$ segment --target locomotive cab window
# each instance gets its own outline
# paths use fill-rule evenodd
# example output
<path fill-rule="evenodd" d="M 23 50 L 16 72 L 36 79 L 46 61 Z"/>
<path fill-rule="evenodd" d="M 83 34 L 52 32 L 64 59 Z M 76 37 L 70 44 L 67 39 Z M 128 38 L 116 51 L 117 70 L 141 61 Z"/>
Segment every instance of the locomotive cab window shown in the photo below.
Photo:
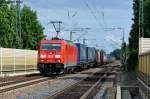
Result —
<path fill-rule="evenodd" d="M 59 44 L 42 44 L 41 46 L 41 50 L 61 50 L 61 45 Z"/>

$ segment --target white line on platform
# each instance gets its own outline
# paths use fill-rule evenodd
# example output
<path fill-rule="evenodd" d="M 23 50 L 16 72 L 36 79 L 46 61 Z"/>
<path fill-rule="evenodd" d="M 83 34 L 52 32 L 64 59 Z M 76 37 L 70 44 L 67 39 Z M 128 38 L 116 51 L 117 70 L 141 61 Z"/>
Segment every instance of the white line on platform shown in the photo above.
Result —
<path fill-rule="evenodd" d="M 116 99 L 121 99 L 121 87 L 119 86 L 117 86 L 117 90 Z"/>

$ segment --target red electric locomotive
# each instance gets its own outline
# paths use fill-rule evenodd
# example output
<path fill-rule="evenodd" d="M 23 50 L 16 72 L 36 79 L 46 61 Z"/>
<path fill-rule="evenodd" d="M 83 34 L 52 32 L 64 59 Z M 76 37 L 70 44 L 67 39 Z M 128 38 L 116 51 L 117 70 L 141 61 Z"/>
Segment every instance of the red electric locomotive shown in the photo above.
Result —
<path fill-rule="evenodd" d="M 69 41 L 63 40 L 43 40 L 39 43 L 38 54 L 38 68 L 40 72 L 40 73 L 45 74 L 52 74 L 56 73 L 59 74 L 61 72 L 67 71 L 74 70 L 76 65 L 77 65 L 77 58 L 78 52 L 77 48 L 75 44 Z"/>

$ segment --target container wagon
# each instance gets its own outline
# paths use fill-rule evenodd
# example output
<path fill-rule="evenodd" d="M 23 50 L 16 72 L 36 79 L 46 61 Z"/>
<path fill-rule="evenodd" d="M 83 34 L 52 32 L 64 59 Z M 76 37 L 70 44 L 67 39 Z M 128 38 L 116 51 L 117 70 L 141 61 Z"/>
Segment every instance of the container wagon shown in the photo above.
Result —
<path fill-rule="evenodd" d="M 96 60 L 95 65 L 98 66 L 103 65 L 105 63 L 106 59 L 105 60 L 105 55 L 104 51 L 100 50 L 96 50 Z"/>
<path fill-rule="evenodd" d="M 96 67 L 100 65 L 101 63 L 101 58 L 100 60 L 101 55 L 100 57 L 101 53 L 100 50 L 97 49 L 95 52 L 96 54 L 96 60 L 95 65 Z"/>
<path fill-rule="evenodd" d="M 93 68 L 96 62 L 96 48 L 92 47 L 91 49 L 92 53 L 92 63 L 91 65 Z"/>
<path fill-rule="evenodd" d="M 95 48 L 90 47 L 86 47 L 86 60 L 88 67 L 89 69 L 89 67 L 93 67 L 96 59 Z"/>
<path fill-rule="evenodd" d="M 81 70 L 81 69 L 85 68 L 87 64 L 86 57 L 86 53 L 87 49 L 86 51 L 86 45 L 78 43 L 76 43 L 76 45 L 78 49 L 78 60 L 77 69 Z"/>

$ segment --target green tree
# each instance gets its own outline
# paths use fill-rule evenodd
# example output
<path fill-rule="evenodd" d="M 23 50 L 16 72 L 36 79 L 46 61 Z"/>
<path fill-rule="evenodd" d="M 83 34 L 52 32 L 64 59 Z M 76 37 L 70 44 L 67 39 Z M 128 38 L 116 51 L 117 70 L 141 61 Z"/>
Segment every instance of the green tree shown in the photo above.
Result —
<path fill-rule="evenodd" d="M 42 39 L 43 39 L 43 31 L 44 29 L 38 20 L 37 15 L 35 11 L 32 11 L 30 7 L 24 6 L 21 11 L 21 20 L 22 30 L 22 34 L 23 48 L 30 49 L 37 49 L 38 42 Z"/>
<path fill-rule="evenodd" d="M 118 60 L 120 59 L 121 51 L 120 49 L 115 49 L 114 51 L 109 54 L 114 57 Z"/>
<path fill-rule="evenodd" d="M 128 51 L 129 55 L 127 61 L 128 67 L 126 68 L 131 69 L 132 69 L 136 67 L 138 62 L 138 57 L 137 59 L 138 53 L 138 49 L 139 35 L 139 0 L 133 0 L 133 20 L 132 18 L 133 22 L 130 33 L 129 42 L 129 53 Z"/>
<path fill-rule="evenodd" d="M 14 39 L 15 36 L 16 38 L 16 30 L 15 28 L 16 24 L 15 20 L 16 18 L 15 9 L 13 5 L 9 4 L 11 6 L 8 6 L 8 2 L 7 2 L 4 0 L 0 0 L 0 37 L 1 35 L 0 40 L 0 46 L 3 47 L 10 47 L 8 48 L 13 47 L 17 47 L 18 44 L 12 43 L 15 42 Z"/>
<path fill-rule="evenodd" d="M 129 52 L 128 52 L 129 54 L 127 62 L 128 64 L 128 69 L 136 69 L 136 67 L 138 64 L 138 52 L 139 44 L 138 46 L 139 42 L 139 10 L 140 0 L 133 0 L 133 22 L 130 33 L 129 42 Z M 150 0 L 144 0 L 144 25 L 143 23 L 144 29 L 144 36 L 145 38 L 149 38 L 150 36 L 150 9 L 149 11 L 150 7 Z"/>
<path fill-rule="evenodd" d="M 17 32 L 16 26 L 17 28 L 16 22 L 17 18 L 16 14 L 17 10 L 17 6 L 15 5 L 9 4 L 9 6 L 8 7 L 8 2 L 5 1 L 7 0 L 0 0 L 0 46 L 3 47 L 15 48 L 32 49 L 37 49 L 38 42 L 43 39 L 44 39 L 43 32 L 44 29 L 38 20 L 36 12 L 30 9 L 32 8 L 29 7 L 24 5 L 23 8 L 20 9 L 21 15 L 21 39 L 20 41 L 20 36 Z M 21 40 L 21 44 L 20 42 Z"/>
<path fill-rule="evenodd" d="M 150 38 L 150 0 L 145 0 L 144 5 L 144 37 L 149 38 Z"/>
<path fill-rule="evenodd" d="M 16 31 L 16 6 L 12 5 L 10 5 L 8 13 L 9 18 L 8 16 L 9 24 L 10 32 L 9 30 L 10 34 L 10 35 L 8 39 L 8 40 L 10 43 L 8 47 L 15 48 L 20 48 L 20 44 L 19 40 L 20 40 L 19 36 Z"/>

